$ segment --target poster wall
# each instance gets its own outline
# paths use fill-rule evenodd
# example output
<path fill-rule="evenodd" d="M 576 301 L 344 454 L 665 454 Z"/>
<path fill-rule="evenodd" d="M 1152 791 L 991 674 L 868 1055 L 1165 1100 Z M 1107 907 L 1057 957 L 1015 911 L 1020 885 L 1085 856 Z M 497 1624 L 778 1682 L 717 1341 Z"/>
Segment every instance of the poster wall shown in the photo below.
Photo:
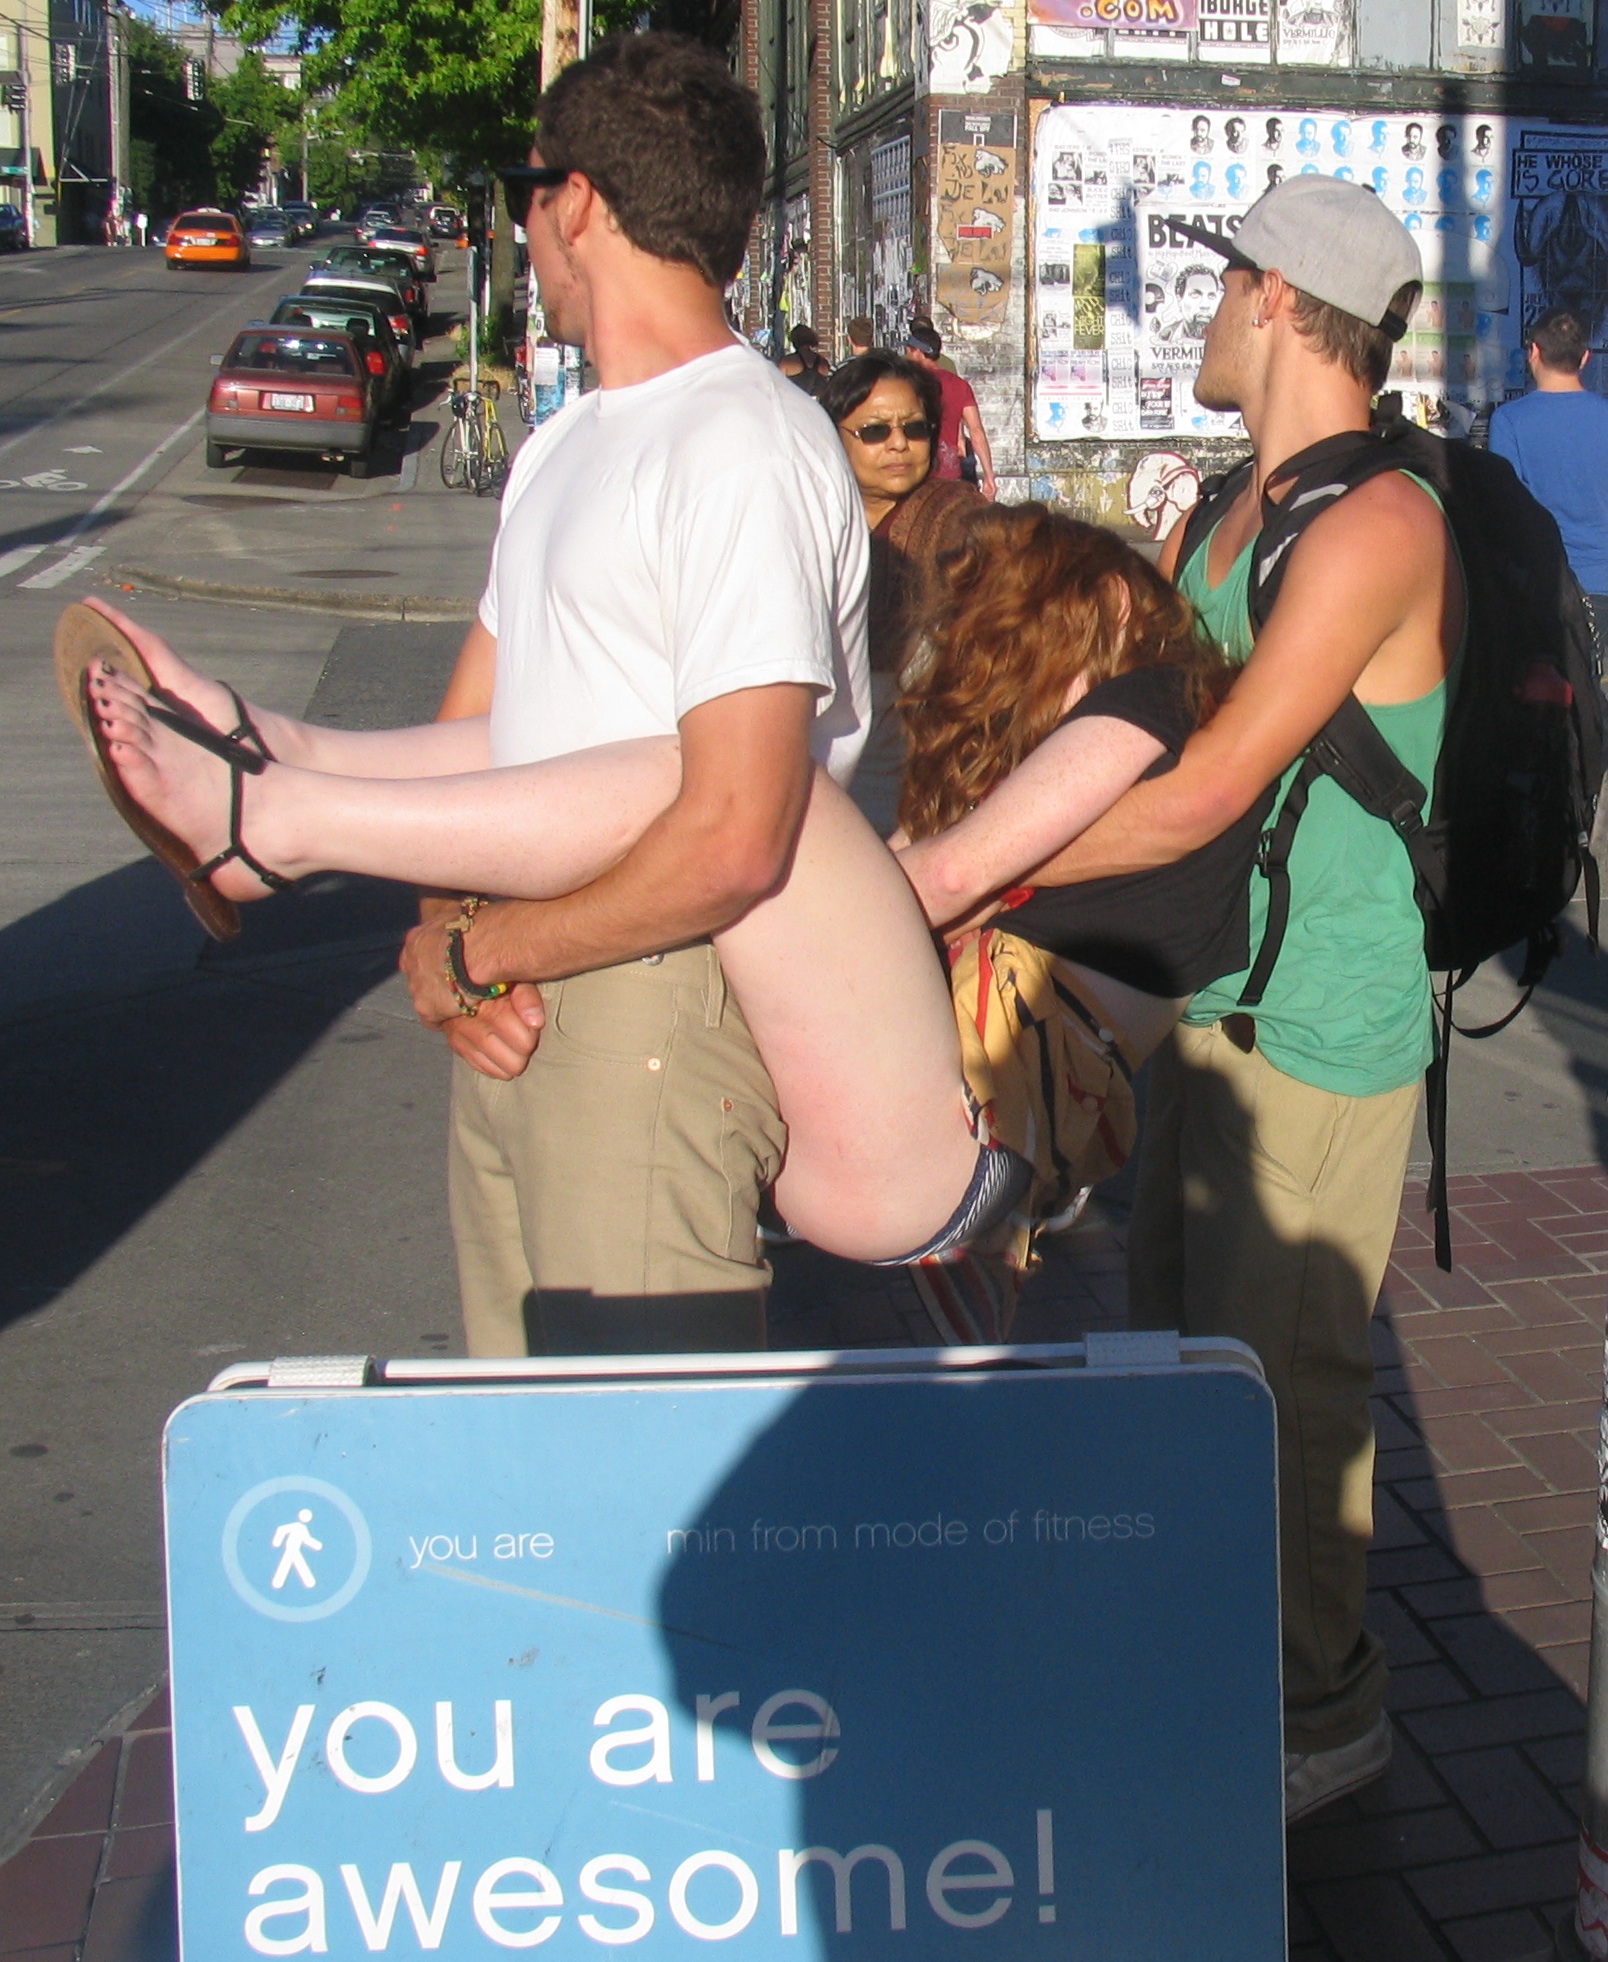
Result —
<path fill-rule="evenodd" d="M 939 307 L 965 326 L 996 325 L 1004 320 L 1009 302 L 1016 193 L 1016 119 L 1013 114 L 941 110 L 939 116 L 939 165 L 936 228 L 940 257 L 936 272 L 936 297 Z"/>
<path fill-rule="evenodd" d="M 1231 237 L 1258 196 L 1290 175 L 1322 173 L 1367 185 L 1415 232 L 1424 261 L 1427 290 L 1412 330 L 1397 350 L 1389 386 L 1402 390 L 1407 409 L 1432 426 L 1464 427 L 1474 411 L 1524 388 L 1523 327 L 1548 305 L 1568 305 L 1585 316 L 1593 348 L 1608 349 L 1608 134 L 1495 114 L 1444 118 L 1428 113 L 1351 118 L 1337 112 L 1257 109 L 1255 113 L 1068 104 L 1045 110 L 1036 129 L 1033 187 L 1036 349 L 1032 418 L 1035 435 L 1045 439 L 1210 438 L 1237 434 L 1237 416 L 1203 408 L 1192 393 L 1206 329 L 1220 297 L 1222 261 L 1173 232 L 1168 218 L 1183 218 Z M 1608 359 L 1587 369 L 1593 382 L 1608 372 Z"/>

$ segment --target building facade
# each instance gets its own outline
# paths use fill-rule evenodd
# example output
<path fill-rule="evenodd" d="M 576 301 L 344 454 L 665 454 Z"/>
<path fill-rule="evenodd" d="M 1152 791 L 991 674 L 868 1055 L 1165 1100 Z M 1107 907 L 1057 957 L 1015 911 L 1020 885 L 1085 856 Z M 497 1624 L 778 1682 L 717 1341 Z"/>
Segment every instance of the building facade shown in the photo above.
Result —
<path fill-rule="evenodd" d="M 0 147 L 0 197 L 21 208 L 29 203 L 25 186 L 30 175 L 35 242 L 51 244 L 56 240 L 55 156 L 48 0 L 0 0 Z M 24 156 L 24 136 L 29 156 Z"/>
<path fill-rule="evenodd" d="M 113 0 L 0 0 L 0 81 L 8 105 L 0 108 L 0 197 L 24 205 L 23 129 L 26 122 L 32 174 L 34 244 L 101 241 L 106 210 L 128 175 L 128 76 L 121 29 L 124 9 Z M 18 89 L 26 94 L 26 108 L 10 105 Z"/>
<path fill-rule="evenodd" d="M 1343 176 L 1373 188 L 1419 237 L 1427 294 L 1388 384 L 1426 425 L 1455 428 L 1524 385 L 1522 331 L 1543 306 L 1565 302 L 1584 313 L 1603 356 L 1587 371 L 1608 386 L 1608 0 L 747 0 L 742 56 L 773 136 L 771 192 L 748 271 L 748 322 L 782 333 L 806 316 L 839 352 L 845 319 L 866 312 L 888 341 L 911 311 L 930 312 L 978 397 L 1006 494 L 1056 497 L 1089 517 L 1156 536 L 1194 496 L 1201 474 L 1244 450 L 1237 419 L 1201 410 L 1192 393 L 1204 328 L 1218 300 L 1220 262 L 1176 237 L 1166 220 L 1179 215 L 1229 234 L 1268 185 L 1300 173 Z"/>

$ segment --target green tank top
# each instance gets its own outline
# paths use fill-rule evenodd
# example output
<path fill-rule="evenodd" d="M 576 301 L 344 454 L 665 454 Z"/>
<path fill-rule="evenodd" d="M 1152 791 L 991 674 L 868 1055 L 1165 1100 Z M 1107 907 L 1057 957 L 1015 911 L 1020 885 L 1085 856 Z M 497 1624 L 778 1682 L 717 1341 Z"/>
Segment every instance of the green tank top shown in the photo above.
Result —
<path fill-rule="evenodd" d="M 1432 1054 L 1431 992 L 1409 856 L 1390 826 L 1366 813 L 1328 777 L 1318 777 L 1297 830 L 1290 859 L 1291 907 L 1288 929 L 1263 1001 L 1254 1011 L 1259 1047 L 1276 1068 L 1296 1079 L 1339 1094 L 1362 1097 L 1401 1088 L 1421 1075 Z M 1207 630 L 1232 661 L 1244 663 L 1253 648 L 1247 598 L 1254 539 L 1215 590 L 1206 583 L 1210 535 L 1177 576 L 1178 590 L 1195 606 Z M 1367 706 L 1367 713 L 1403 763 L 1424 785 L 1431 785 L 1444 731 L 1447 690 L 1445 681 L 1410 703 Z M 1204 1026 L 1236 1011 L 1249 968 L 1209 985 L 1194 997 L 1183 1019 Z M 1250 899 L 1250 945 L 1253 961 L 1262 941 L 1267 912 L 1268 882 L 1253 869 Z M 1298 758 L 1281 779 L 1276 811 L 1301 764 Z"/>

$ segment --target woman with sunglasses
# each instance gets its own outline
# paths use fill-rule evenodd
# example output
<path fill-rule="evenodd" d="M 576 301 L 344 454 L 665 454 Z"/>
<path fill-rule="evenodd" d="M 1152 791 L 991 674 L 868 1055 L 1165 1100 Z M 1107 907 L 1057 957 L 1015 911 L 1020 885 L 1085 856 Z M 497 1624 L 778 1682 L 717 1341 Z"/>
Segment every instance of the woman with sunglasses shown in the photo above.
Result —
<path fill-rule="evenodd" d="M 868 623 L 873 718 L 850 794 L 873 827 L 884 837 L 896 824 L 905 739 L 894 706 L 900 676 L 915 649 L 924 588 L 937 552 L 950 541 L 965 513 L 982 505 L 973 486 L 932 474 L 942 397 L 935 376 L 895 353 L 874 351 L 855 357 L 834 372 L 816 399 L 836 424 L 860 492 L 871 535 Z"/>
<path fill-rule="evenodd" d="M 985 512 L 946 560 L 947 601 L 937 617 L 933 682 L 911 698 L 922 769 L 905 872 L 823 770 L 816 770 L 784 883 L 715 937 L 728 981 L 773 1079 L 790 1138 L 776 1203 L 795 1230 L 831 1252 L 891 1264 L 937 1259 L 1006 1224 L 1031 1191 L 1087 1182 L 1007 1051 L 1048 1002 L 1063 1021 L 1055 1055 L 1092 1122 L 1081 1129 L 1104 1170 L 1126 1155 L 1132 1119 L 1121 1114 L 1127 1073 L 1170 1026 L 1175 1000 L 1244 957 L 1245 924 L 1188 902 L 1193 868 L 1219 846 L 1135 881 L 1101 881 L 1046 902 L 1056 960 L 1085 943 L 1119 945 L 1128 904 L 1144 958 L 1115 968 L 1110 988 L 1064 1002 L 1053 965 L 1000 993 L 994 977 L 961 982 L 961 1020 L 930 938 L 1030 874 L 1182 746 L 1227 674 L 1177 595 L 1116 538 L 1034 505 Z M 677 795 L 681 766 L 675 738 L 649 737 L 535 763 L 456 774 L 483 745 L 463 722 L 375 734 L 318 729 L 245 706 L 233 692 L 190 671 L 159 638 L 101 605 L 68 609 L 58 641 L 58 672 L 72 665 L 86 734 L 114 804 L 175 875 L 230 901 L 257 899 L 317 870 L 346 870 L 453 890 L 539 900 L 578 890 L 614 865 Z M 469 973 L 465 939 L 480 900 L 470 897 L 448 939 L 447 971 L 464 1014 L 500 990 Z M 1204 889 L 1243 894 L 1259 811 L 1230 833 L 1234 867 Z M 966 1005 L 965 986 L 1000 996 L 997 1015 Z"/>

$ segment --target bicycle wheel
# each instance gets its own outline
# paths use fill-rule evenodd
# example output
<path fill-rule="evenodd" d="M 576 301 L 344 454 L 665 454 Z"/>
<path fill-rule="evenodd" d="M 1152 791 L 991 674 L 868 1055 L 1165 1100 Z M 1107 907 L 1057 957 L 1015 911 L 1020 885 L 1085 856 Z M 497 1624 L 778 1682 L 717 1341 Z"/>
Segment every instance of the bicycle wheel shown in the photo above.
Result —
<path fill-rule="evenodd" d="M 454 414 L 452 425 L 443 439 L 440 454 L 440 471 L 444 487 L 451 489 L 465 488 L 469 481 L 467 451 L 465 441 L 466 419 Z"/>
<path fill-rule="evenodd" d="M 482 489 L 485 464 L 484 436 L 480 418 L 472 406 L 460 425 L 465 457 L 465 480 L 469 489 L 478 495 Z"/>
<path fill-rule="evenodd" d="M 481 479 L 477 489 L 481 491 L 500 491 L 508 472 L 508 451 L 502 429 L 494 413 L 489 413 L 486 419 L 482 438 Z"/>

